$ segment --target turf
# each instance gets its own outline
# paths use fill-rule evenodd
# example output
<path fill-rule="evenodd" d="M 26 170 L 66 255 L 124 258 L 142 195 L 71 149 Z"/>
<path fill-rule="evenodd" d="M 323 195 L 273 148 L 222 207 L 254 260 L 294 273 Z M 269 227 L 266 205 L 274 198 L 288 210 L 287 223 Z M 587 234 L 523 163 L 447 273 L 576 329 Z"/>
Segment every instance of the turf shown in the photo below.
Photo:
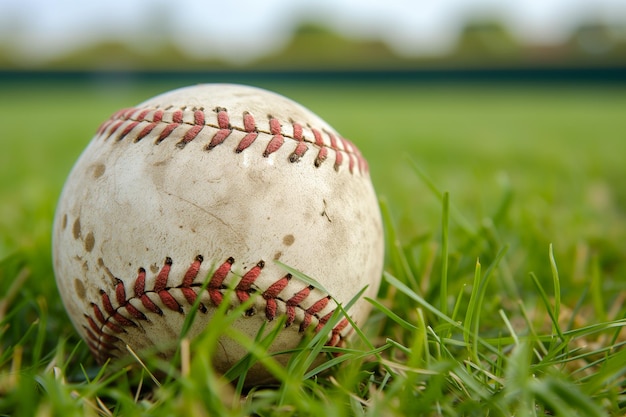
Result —
<path fill-rule="evenodd" d="M 263 358 L 284 382 L 279 386 L 245 390 L 236 383 L 230 385 L 212 371 L 208 358 L 215 345 L 215 330 L 194 341 L 181 340 L 181 355 L 170 364 L 146 357 L 138 370 L 96 365 L 70 325 L 56 290 L 51 264 L 50 227 L 58 193 L 71 166 L 99 124 L 113 112 L 175 86 L 163 84 L 121 85 L 43 85 L 2 87 L 0 102 L 1 149 L 0 156 L 0 415 L 334 415 L 338 416 L 449 415 L 546 415 L 617 416 L 626 414 L 626 306 L 626 216 L 623 158 L 626 153 L 626 89 L 620 86 L 359 84 L 346 85 L 278 83 L 263 85 L 293 98 L 315 111 L 357 144 L 368 159 L 385 221 L 387 257 L 382 287 L 369 322 L 358 331 L 351 345 L 322 368 L 308 370 L 312 352 L 328 350 L 320 338 L 307 340 L 286 371 Z M 233 378 L 243 373 L 270 340 L 253 342 L 229 331 L 252 351 L 249 359 L 226 375 Z M 219 328 L 226 328 L 231 313 L 222 316 Z"/>

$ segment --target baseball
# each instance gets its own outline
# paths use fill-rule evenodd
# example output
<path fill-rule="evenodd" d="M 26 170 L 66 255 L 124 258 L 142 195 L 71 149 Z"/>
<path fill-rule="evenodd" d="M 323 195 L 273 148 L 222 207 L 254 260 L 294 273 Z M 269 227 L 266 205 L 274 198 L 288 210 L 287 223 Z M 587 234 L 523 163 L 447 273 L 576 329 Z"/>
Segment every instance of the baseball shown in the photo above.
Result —
<path fill-rule="evenodd" d="M 174 352 L 185 320 L 194 303 L 200 303 L 188 335 L 193 338 L 209 327 L 217 307 L 226 302 L 230 311 L 243 302 L 253 302 L 253 306 L 234 320 L 232 325 L 254 340 L 261 328 L 268 332 L 279 322 L 283 327 L 269 350 L 269 354 L 296 348 L 306 332 L 318 332 L 337 308 L 337 303 L 344 305 L 366 286 L 365 296 L 376 297 L 383 266 L 384 242 L 380 211 L 365 160 L 355 145 L 338 134 L 333 128 L 306 108 L 278 94 L 252 87 L 226 84 L 207 84 L 173 90 L 116 113 L 103 123 L 72 169 L 59 200 L 53 226 L 53 262 L 59 292 L 73 324 L 99 362 L 129 356 L 129 348 L 140 355 L 149 349 L 168 359 Z M 212 358 L 215 369 L 223 373 L 248 352 L 224 334 Z M 342 345 L 353 330 L 345 317 L 328 333 L 328 346 Z M 347 313 L 357 325 L 365 324 L 370 304 L 360 298 Z M 273 377 L 257 363 L 248 374 L 246 382 L 253 384 L 271 381 Z M 296 269 L 321 284 L 318 288 L 292 274 L 283 265 Z M 283 353 L 274 357 L 285 365 L 290 355 Z"/>

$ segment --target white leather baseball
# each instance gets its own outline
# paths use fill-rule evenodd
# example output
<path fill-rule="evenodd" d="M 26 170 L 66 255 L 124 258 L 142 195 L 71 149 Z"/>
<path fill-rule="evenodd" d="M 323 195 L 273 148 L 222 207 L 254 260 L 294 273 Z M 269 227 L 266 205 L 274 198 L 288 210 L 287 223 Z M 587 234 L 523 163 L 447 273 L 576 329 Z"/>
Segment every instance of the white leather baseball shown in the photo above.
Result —
<path fill-rule="evenodd" d="M 236 320 L 233 325 L 253 338 L 265 321 L 268 331 L 282 314 L 287 324 L 269 350 L 275 352 L 297 347 L 306 328 L 319 330 L 336 308 L 335 300 L 344 305 L 367 285 L 366 296 L 374 297 L 379 287 L 384 251 L 381 217 L 366 163 L 357 148 L 312 112 L 285 97 L 257 88 L 222 83 L 176 89 L 114 114 L 99 130 L 75 165 L 61 195 L 54 222 L 53 241 L 54 267 L 60 294 L 74 325 L 99 361 L 128 355 L 126 344 L 136 352 L 155 347 L 165 358 L 172 354 L 186 316 L 197 297 L 201 297 L 201 305 L 189 334 L 192 338 L 209 325 L 216 306 L 226 302 L 236 305 L 258 292 L 254 309 Z M 225 371 L 247 352 L 228 337 L 222 337 L 213 362 L 218 371 Z M 319 281 L 329 295 L 288 274 L 275 259 Z M 338 345 L 352 330 L 345 318 L 330 333 L 328 345 Z M 365 323 L 369 304 L 360 299 L 348 313 L 358 325 Z M 248 383 L 267 381 L 268 373 L 259 367 L 250 370 Z M 230 299 L 223 298 L 227 287 L 235 289 Z M 201 284 L 209 277 L 208 289 L 201 291 Z M 286 364 L 287 354 L 276 358 Z"/>

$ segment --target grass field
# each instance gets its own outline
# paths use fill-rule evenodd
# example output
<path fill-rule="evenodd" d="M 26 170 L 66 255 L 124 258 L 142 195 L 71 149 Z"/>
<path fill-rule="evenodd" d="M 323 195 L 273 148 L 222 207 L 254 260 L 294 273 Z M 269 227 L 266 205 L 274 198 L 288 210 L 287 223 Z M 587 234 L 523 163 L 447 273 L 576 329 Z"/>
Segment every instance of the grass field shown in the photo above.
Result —
<path fill-rule="evenodd" d="M 626 415 L 626 190 L 624 161 L 626 154 L 626 87 L 620 86 L 358 84 L 338 85 L 263 84 L 310 107 L 359 146 L 368 160 L 384 214 L 387 255 L 383 285 L 371 318 L 331 371 L 309 376 L 296 360 L 282 385 L 245 391 L 239 386 L 227 384 L 212 372 L 206 359 L 215 331 L 191 343 L 192 359 L 165 364 L 149 358 L 140 372 L 97 366 L 72 328 L 57 293 L 51 265 L 50 231 L 56 200 L 69 169 L 100 123 L 115 111 L 175 86 L 170 84 L 1 86 L 0 108 L 0 415 L 263 415 L 392 416 L 396 415 L 593 416 Z M 149 374 L 165 375 L 154 382 Z M 304 360 L 309 349 L 295 356 Z"/>

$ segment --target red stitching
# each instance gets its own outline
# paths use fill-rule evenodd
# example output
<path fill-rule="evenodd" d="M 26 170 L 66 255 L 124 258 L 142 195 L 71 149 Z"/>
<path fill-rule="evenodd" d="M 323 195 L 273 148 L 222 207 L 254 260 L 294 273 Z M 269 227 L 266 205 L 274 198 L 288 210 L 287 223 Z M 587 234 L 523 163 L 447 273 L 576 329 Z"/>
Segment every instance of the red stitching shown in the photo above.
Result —
<path fill-rule="evenodd" d="M 220 129 L 218 131 L 213 137 L 206 149 L 210 150 L 224 142 L 225 139 L 230 135 L 231 131 L 230 123 L 228 114 L 225 109 L 217 108 L 217 119 L 218 125 Z"/>
<path fill-rule="evenodd" d="M 113 134 L 118 128 L 124 124 L 124 120 L 122 120 L 114 123 L 111 128 L 106 134 L 107 137 Z"/>
<path fill-rule="evenodd" d="M 317 129 L 313 129 L 312 131 L 314 135 L 315 140 L 315 144 L 320 147 L 320 149 L 317 157 L 316 158 L 314 163 L 316 167 L 319 167 L 327 158 L 327 149 L 324 145 L 321 133 Z"/>
<path fill-rule="evenodd" d="M 298 141 L 296 148 L 289 158 L 290 162 L 296 162 L 300 160 L 304 154 L 308 149 L 308 148 L 304 142 L 303 129 L 301 125 L 297 123 L 292 124 L 293 129 L 293 133 L 294 139 Z M 350 172 L 353 173 L 352 169 Z"/>
<path fill-rule="evenodd" d="M 254 118 L 250 113 L 244 111 L 243 117 L 244 125 L 244 129 L 247 133 L 245 137 L 241 140 L 234 152 L 239 153 L 248 148 L 256 139 L 258 135 Z"/>
<path fill-rule="evenodd" d="M 126 293 L 124 282 L 117 278 L 111 297 L 107 291 L 100 290 L 100 303 L 91 303 L 92 314 L 85 314 L 85 323 L 83 327 L 87 335 L 87 342 L 96 357 L 102 361 L 113 355 L 115 351 L 121 351 L 119 345 L 123 342 L 116 334 L 126 333 L 126 328 L 138 327 L 137 320 L 149 320 L 147 316 L 151 314 L 163 315 L 163 309 L 153 300 L 157 300 L 163 308 L 185 314 L 184 308 L 173 295 L 174 290 L 180 290 L 189 306 L 194 304 L 199 294 L 201 283 L 195 281 L 199 273 L 204 258 L 199 254 L 186 270 L 179 285 L 172 286 L 171 282 L 172 259 L 167 257 L 155 278 L 153 289 L 146 290 L 146 270 L 140 267 L 133 283 L 133 295 L 129 297 Z M 302 303 L 310 297 L 314 286 L 306 286 L 287 299 L 281 297 L 282 291 L 286 289 L 292 278 L 292 274 L 286 274 L 268 287 L 261 295 L 265 301 L 265 318 L 270 322 L 280 315 L 281 305 L 287 318 L 285 326 L 289 328 L 295 321 L 299 310 L 303 317 L 298 330 L 303 333 L 315 322 L 315 332 L 319 332 L 333 314 L 334 310 L 320 317 L 320 313 L 330 304 L 331 296 L 325 296 L 314 302 L 308 307 L 303 307 Z M 212 304 L 216 307 L 222 303 L 226 287 L 223 283 L 230 272 L 235 261 L 231 256 L 213 272 L 206 289 Z M 234 288 L 234 293 L 241 304 L 248 300 L 252 294 L 258 291 L 254 284 L 261 274 L 265 265 L 264 261 L 259 261 L 256 265 L 244 274 Z M 344 318 L 331 332 L 327 345 L 336 346 L 342 342 L 343 337 L 342 332 L 349 323 Z M 131 302 L 138 299 L 143 307 L 142 312 Z M 208 310 L 206 306 L 200 302 L 199 311 L 205 314 Z M 255 315 L 255 310 L 248 310 L 247 315 Z"/>
<path fill-rule="evenodd" d="M 230 271 L 234 262 L 234 258 L 230 257 L 221 266 L 217 268 L 208 284 L 208 291 L 210 295 L 211 300 L 214 305 L 220 305 L 223 299 L 223 295 L 221 291 L 226 287 L 222 284 Z"/>
<path fill-rule="evenodd" d="M 269 142 L 263 154 L 264 157 L 268 157 L 272 153 L 276 152 L 284 143 L 284 138 L 281 132 L 281 125 L 279 121 L 274 118 L 270 118 L 269 121 L 270 128 L 270 132 L 273 136 Z"/>
<path fill-rule="evenodd" d="M 262 295 L 266 302 L 266 317 L 268 321 L 272 321 L 277 315 L 278 304 L 276 300 L 279 294 L 288 284 L 292 277 L 289 273 L 271 285 L 266 290 Z"/>
<path fill-rule="evenodd" d="M 181 147 L 192 141 L 200 132 L 203 128 L 205 124 L 204 113 L 198 110 L 194 112 L 194 124 L 184 135 L 181 141 L 176 145 Z"/>
<path fill-rule="evenodd" d="M 259 263 L 244 275 L 236 287 L 235 292 L 240 302 L 243 303 L 249 299 L 252 286 L 260 274 L 262 269 L 264 266 L 264 262 L 260 261 Z"/>
<path fill-rule="evenodd" d="M 309 296 L 310 292 L 314 287 L 309 286 L 304 288 L 297 293 L 289 299 L 286 303 L 286 314 L 287 316 L 286 327 L 289 327 L 295 321 L 296 311 L 296 307 L 304 300 Z"/>
<path fill-rule="evenodd" d="M 350 173 L 360 172 L 364 173 L 368 172 L 368 165 L 355 145 L 346 139 L 307 125 L 313 137 L 306 137 L 303 124 L 291 121 L 292 133 L 283 132 L 283 123 L 274 117 L 269 117 L 269 130 L 261 130 L 252 114 L 246 111 L 242 114 L 243 126 L 233 126 L 227 109 L 216 107 L 211 114 L 203 109 L 191 109 L 131 108 L 118 111 L 99 127 L 97 134 L 103 136 L 105 140 L 113 136 L 117 142 L 132 134 L 133 142 L 138 142 L 147 136 L 157 128 L 162 127 L 155 140 L 155 144 L 159 144 L 172 135 L 175 130 L 184 129 L 180 134 L 181 139 L 175 146 L 182 148 L 197 137 L 205 127 L 218 129 L 204 148 L 209 151 L 224 143 L 235 130 L 246 134 L 237 143 L 234 149 L 236 153 L 241 153 L 252 145 L 261 132 L 271 136 L 263 152 L 263 157 L 268 157 L 289 143 L 295 142 L 295 147 L 287 159 L 293 163 L 298 162 L 312 146 L 319 150 L 314 162 L 315 167 L 320 167 L 328 157 L 329 150 L 335 153 L 334 169 L 337 170 L 346 163 Z"/>

